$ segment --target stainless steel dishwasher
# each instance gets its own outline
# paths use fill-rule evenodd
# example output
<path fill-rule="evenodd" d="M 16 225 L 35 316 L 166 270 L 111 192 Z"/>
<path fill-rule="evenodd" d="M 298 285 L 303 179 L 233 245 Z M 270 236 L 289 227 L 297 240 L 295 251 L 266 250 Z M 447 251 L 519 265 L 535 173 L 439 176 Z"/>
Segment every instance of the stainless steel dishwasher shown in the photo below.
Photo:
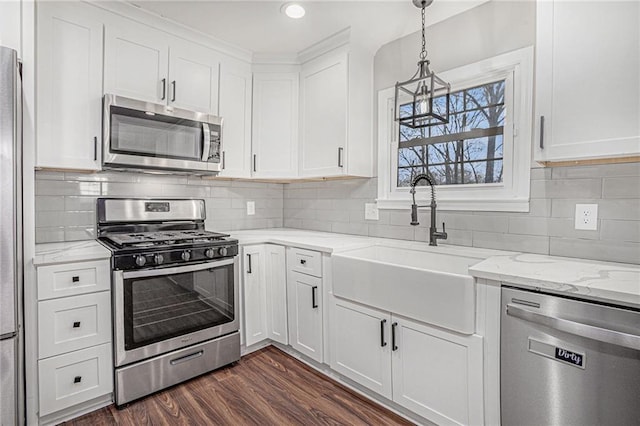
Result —
<path fill-rule="evenodd" d="M 502 287 L 501 337 L 501 422 L 503 426 L 546 425 L 633 425 L 640 426 L 640 311 L 525 290 Z"/>

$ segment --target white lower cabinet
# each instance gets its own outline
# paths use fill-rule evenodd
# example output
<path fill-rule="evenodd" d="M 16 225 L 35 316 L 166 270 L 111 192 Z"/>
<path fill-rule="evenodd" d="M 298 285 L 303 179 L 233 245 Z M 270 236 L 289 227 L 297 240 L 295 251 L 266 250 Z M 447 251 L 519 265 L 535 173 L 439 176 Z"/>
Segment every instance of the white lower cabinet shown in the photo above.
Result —
<path fill-rule="evenodd" d="M 321 303 L 322 295 L 322 278 L 312 276 L 289 270 L 287 280 L 289 328 L 289 335 L 290 345 L 301 353 L 318 362 L 323 362 L 323 319 Z"/>
<path fill-rule="evenodd" d="M 58 356 L 38 361 L 39 379 L 39 413 L 41 417 L 111 392 L 113 380 L 112 348 L 110 342 Z"/>
<path fill-rule="evenodd" d="M 391 315 L 384 312 L 347 302 L 336 298 L 330 313 L 331 321 L 331 338 L 330 365 L 334 370 L 389 399 L 392 399 L 390 327 Z"/>
<path fill-rule="evenodd" d="M 242 251 L 243 255 L 244 313 L 244 334 L 246 347 L 268 339 L 284 344 L 288 344 L 287 317 L 287 312 L 285 247 L 271 244 L 262 244 L 243 247 Z"/>
<path fill-rule="evenodd" d="M 392 314 L 335 298 L 331 313 L 331 368 L 351 379 L 429 420 L 442 425 L 483 424 L 482 337 L 475 335 L 460 335 L 396 316 Z"/>

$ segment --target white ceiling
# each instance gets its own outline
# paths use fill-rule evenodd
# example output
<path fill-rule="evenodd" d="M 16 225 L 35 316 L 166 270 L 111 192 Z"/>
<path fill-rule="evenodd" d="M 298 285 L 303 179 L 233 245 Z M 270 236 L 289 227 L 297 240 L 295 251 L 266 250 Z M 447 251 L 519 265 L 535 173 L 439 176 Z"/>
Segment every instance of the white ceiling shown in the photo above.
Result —
<path fill-rule="evenodd" d="M 264 0 L 260 1 L 146 0 L 131 0 L 132 4 L 206 34 L 254 53 L 267 54 L 292 54 L 297 53 L 348 27 L 361 38 L 365 38 L 372 49 L 376 50 L 384 44 L 420 29 L 420 10 L 413 5 L 411 0 L 360 1 L 298 1 L 306 8 L 306 15 L 300 19 L 290 19 L 279 10 L 286 1 Z M 427 25 L 440 21 L 482 3 L 488 0 L 436 0 L 426 11 Z"/>

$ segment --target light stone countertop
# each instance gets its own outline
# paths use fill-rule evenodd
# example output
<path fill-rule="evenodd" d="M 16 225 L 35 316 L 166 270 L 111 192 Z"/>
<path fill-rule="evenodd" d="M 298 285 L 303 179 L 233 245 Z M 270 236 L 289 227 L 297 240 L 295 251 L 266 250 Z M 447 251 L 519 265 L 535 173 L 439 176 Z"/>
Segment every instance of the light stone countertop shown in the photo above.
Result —
<path fill-rule="evenodd" d="M 521 288 L 536 289 L 593 300 L 640 308 L 640 265 L 614 263 L 476 248 L 441 244 L 437 247 L 430 247 L 426 242 L 420 242 L 281 228 L 235 231 L 227 232 L 242 245 L 271 243 L 330 253 L 336 253 L 380 244 L 413 250 L 420 250 L 478 258 L 479 262 L 469 268 L 469 273 L 475 277 L 513 285 Z M 38 266 L 52 264 L 101 259 L 109 259 L 111 252 L 95 240 L 72 242 L 37 244 L 34 265 Z"/>
<path fill-rule="evenodd" d="M 616 304 L 640 309 L 640 265 L 605 262 L 533 254 L 521 253 L 517 254 L 493 256 L 469 268 L 470 274 L 476 277 L 500 282 L 522 288 L 533 289 L 591 300 Z"/>
<path fill-rule="evenodd" d="M 106 259 L 110 259 L 112 252 L 95 240 L 84 240 L 81 241 L 36 244 L 35 249 L 35 255 L 33 261 L 34 265 L 37 266 L 84 261 Z"/>

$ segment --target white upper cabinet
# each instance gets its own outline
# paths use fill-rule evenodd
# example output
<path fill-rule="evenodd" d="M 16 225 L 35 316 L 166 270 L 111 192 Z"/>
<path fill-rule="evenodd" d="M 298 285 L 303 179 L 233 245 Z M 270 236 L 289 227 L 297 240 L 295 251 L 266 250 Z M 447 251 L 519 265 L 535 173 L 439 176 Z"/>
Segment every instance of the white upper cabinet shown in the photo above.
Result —
<path fill-rule="evenodd" d="M 218 88 L 220 62 L 218 57 L 210 50 L 195 44 L 177 39 L 171 42 L 169 53 L 169 72 L 170 80 L 168 87 L 169 104 L 180 108 L 217 115 L 218 111 Z"/>
<path fill-rule="evenodd" d="M 345 47 L 341 47 L 303 63 L 300 78 L 300 173 L 302 177 L 362 176 L 369 177 L 373 175 L 372 107 L 373 89 L 372 78 L 373 72 L 372 55 Z"/>
<path fill-rule="evenodd" d="M 102 117 L 102 54 L 103 32 L 102 22 L 92 14 L 94 8 L 82 3 L 58 3 L 38 2 L 37 7 L 37 108 L 36 130 L 37 134 L 36 167 L 87 170 L 97 170 L 101 169 L 100 152 Z"/>
<path fill-rule="evenodd" d="M 238 178 L 251 177 L 251 172 L 255 165 L 251 153 L 251 113 L 252 79 L 250 64 L 229 58 L 221 64 L 220 77 L 220 103 L 219 114 L 223 119 L 222 144 L 222 166 L 221 177 L 233 177 Z"/>
<path fill-rule="evenodd" d="M 303 65 L 301 76 L 302 116 L 301 126 L 302 130 L 301 149 L 301 176 L 327 176 L 344 174 L 345 149 L 347 141 L 347 122 L 348 58 L 347 53 L 320 58 Z"/>
<path fill-rule="evenodd" d="M 640 155 L 640 2 L 590 2 L 542 1 L 537 3 L 536 116 L 535 159 L 540 162 L 546 162 Z"/>
<path fill-rule="evenodd" d="M 299 82 L 298 73 L 255 72 L 253 76 L 253 115 L 252 160 L 255 164 L 254 177 L 263 178 L 291 178 L 297 176 L 298 168 L 298 91 Z"/>
<path fill-rule="evenodd" d="M 168 94 L 168 41 L 167 34 L 144 26 L 132 24 L 128 25 L 114 26 L 108 25 L 105 32 L 105 93 L 114 94 L 138 100 L 161 104 L 167 102 Z"/>
<path fill-rule="evenodd" d="M 105 92 L 135 99 L 206 113 L 217 115 L 218 107 L 219 56 L 213 51 L 197 44 L 141 25 L 126 25 L 122 23 L 118 26 L 108 25 L 106 29 L 105 54 Z"/>

